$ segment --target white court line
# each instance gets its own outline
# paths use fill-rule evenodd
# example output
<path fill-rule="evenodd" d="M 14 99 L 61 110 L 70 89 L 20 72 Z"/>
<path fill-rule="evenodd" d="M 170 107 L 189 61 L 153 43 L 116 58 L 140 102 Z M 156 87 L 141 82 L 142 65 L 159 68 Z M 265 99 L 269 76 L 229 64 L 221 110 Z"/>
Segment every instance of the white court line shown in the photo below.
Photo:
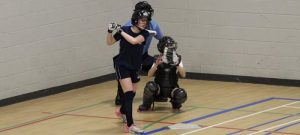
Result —
<path fill-rule="evenodd" d="M 300 109 L 300 107 L 290 106 L 284 106 L 287 108 L 291 108 Z"/>
<path fill-rule="evenodd" d="M 258 114 L 273 110 L 283 107 L 294 104 L 300 102 L 300 101 L 295 101 L 297 102 L 294 102 L 286 104 L 276 107 L 272 108 L 262 111 L 254 113 L 244 116 L 233 119 L 226 121 L 213 125 L 206 127 L 195 130 L 181 134 L 179 135 L 186 135 L 196 132 L 211 128 L 217 126 L 228 123 L 234 121 L 245 118 Z"/>
<path fill-rule="evenodd" d="M 267 131 L 271 129 L 272 129 L 283 126 L 284 125 L 285 125 L 299 121 L 300 121 L 300 119 L 299 119 L 292 121 L 278 125 L 265 129 L 258 131 L 247 135 L 252 135 L 266 131 Z"/>

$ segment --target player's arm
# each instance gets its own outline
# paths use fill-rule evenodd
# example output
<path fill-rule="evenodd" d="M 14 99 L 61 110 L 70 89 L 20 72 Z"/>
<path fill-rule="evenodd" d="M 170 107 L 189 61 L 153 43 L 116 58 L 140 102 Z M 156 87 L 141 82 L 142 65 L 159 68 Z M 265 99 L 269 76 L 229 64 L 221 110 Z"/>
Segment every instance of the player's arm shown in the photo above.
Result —
<path fill-rule="evenodd" d="M 108 32 L 107 35 L 106 40 L 106 44 L 110 46 L 111 45 L 113 45 L 116 41 L 112 35 L 113 34 Z"/>
<path fill-rule="evenodd" d="M 155 73 L 157 69 L 158 64 L 157 66 L 154 62 L 152 66 L 148 72 L 148 77 L 150 77 L 154 76 Z"/>
<path fill-rule="evenodd" d="M 132 26 L 131 21 L 130 19 L 129 21 L 124 24 L 123 26 Z"/>
<path fill-rule="evenodd" d="M 158 24 L 157 24 L 154 30 L 155 31 L 156 31 L 155 39 L 156 38 L 158 40 L 162 38 L 163 37 L 163 33 L 162 33 Z"/>
<path fill-rule="evenodd" d="M 136 37 L 133 37 L 126 33 L 127 32 L 121 31 L 120 33 L 127 41 L 133 45 L 138 45 L 143 44 L 141 43 L 145 41 L 145 40 L 144 36 L 140 35 Z"/>
<path fill-rule="evenodd" d="M 180 77 L 185 78 L 186 76 L 186 72 L 182 62 L 182 59 L 180 63 L 177 67 L 177 71 Z"/>
<path fill-rule="evenodd" d="M 161 56 L 157 56 L 156 61 L 155 59 L 155 64 L 154 62 L 151 68 L 148 72 L 148 77 L 150 77 L 154 76 L 155 73 L 159 64 L 163 63 L 162 62 Z"/>

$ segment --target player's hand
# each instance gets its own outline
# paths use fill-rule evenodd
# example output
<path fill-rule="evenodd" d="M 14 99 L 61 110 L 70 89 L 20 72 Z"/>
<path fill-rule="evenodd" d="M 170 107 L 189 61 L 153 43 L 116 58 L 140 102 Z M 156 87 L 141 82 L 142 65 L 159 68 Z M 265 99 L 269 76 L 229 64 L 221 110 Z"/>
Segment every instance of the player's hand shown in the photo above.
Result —
<path fill-rule="evenodd" d="M 116 30 L 119 34 L 120 33 L 123 31 L 121 27 L 123 27 L 119 24 L 117 24 L 116 26 Z"/>
<path fill-rule="evenodd" d="M 116 23 L 110 23 L 108 26 L 108 33 L 111 33 L 116 29 L 117 25 Z"/>

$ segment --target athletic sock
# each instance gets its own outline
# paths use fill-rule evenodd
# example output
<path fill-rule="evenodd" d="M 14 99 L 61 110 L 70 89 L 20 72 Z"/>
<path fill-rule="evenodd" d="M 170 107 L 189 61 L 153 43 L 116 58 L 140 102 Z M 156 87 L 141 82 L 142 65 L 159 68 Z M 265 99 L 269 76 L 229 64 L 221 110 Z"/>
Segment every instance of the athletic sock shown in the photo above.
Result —
<path fill-rule="evenodd" d="M 125 99 L 124 93 L 122 96 L 121 94 L 121 98 L 120 96 L 121 100 L 120 98 L 121 104 L 120 110 L 121 114 L 125 114 L 126 110 L 125 111 L 126 105 L 125 107 L 125 102 L 124 97 Z"/>
<path fill-rule="evenodd" d="M 125 113 L 127 121 L 127 126 L 129 127 L 134 123 L 133 120 L 132 111 L 132 107 L 134 95 L 135 95 L 133 91 L 127 91 L 126 93 L 125 91 L 124 98 L 124 105 L 125 105 L 123 109 L 125 110 Z"/>

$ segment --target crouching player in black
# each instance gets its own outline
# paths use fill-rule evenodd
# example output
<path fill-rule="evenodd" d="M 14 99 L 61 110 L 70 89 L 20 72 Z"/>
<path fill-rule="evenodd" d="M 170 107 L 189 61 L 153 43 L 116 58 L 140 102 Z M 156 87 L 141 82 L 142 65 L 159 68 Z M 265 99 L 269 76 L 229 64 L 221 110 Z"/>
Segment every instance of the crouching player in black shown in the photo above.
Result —
<path fill-rule="evenodd" d="M 177 44 L 172 38 L 168 36 L 164 36 L 164 37 L 160 39 L 157 45 L 158 50 L 160 53 L 160 55 L 156 55 L 155 58 L 156 59 L 148 73 L 148 77 L 151 77 L 155 75 L 154 81 L 150 81 L 146 83 L 144 90 L 143 101 L 142 105 L 139 106 L 138 111 L 148 111 L 151 107 L 154 102 L 167 102 L 169 97 L 174 111 L 179 111 L 182 105 L 187 99 L 187 94 L 184 89 L 179 87 L 178 82 L 178 76 L 184 78 L 186 75 L 186 73 L 182 63 L 181 56 L 176 53 Z"/>

